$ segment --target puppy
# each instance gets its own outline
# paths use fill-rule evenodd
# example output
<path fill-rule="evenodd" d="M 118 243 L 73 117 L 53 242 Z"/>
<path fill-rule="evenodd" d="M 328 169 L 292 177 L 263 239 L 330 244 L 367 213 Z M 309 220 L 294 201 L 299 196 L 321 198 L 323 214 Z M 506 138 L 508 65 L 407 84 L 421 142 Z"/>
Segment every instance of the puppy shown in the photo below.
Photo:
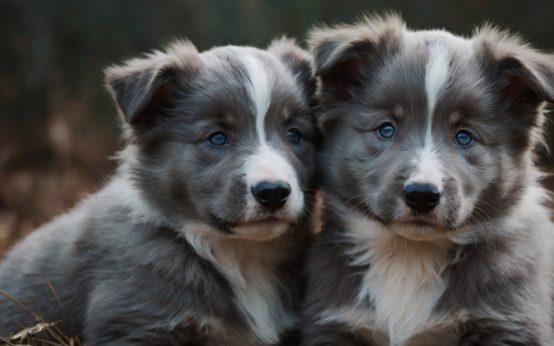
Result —
<path fill-rule="evenodd" d="M 34 232 L 11 251 L 0 267 L 0 289 L 7 292 L 50 321 L 63 318 L 63 330 L 80 335 L 90 345 L 267 345 L 279 343 L 297 325 L 302 283 L 298 268 L 310 237 L 308 217 L 313 204 L 316 127 L 309 105 L 315 86 L 309 55 L 289 39 L 274 41 L 267 51 L 246 47 L 225 46 L 201 53 L 188 41 L 174 43 L 164 50 L 106 69 L 106 82 L 120 110 L 128 144 L 120 156 L 121 164 L 114 178 L 101 190 L 87 199 L 73 210 Z M 6 335 L 32 323 L 28 315 L 10 300 L 0 298 L 0 335 Z M 65 309 L 62 317 L 47 282 L 52 284 Z"/>
<path fill-rule="evenodd" d="M 324 134 L 320 166 L 327 210 L 321 237 L 309 258 L 309 286 L 304 314 L 303 345 L 551 345 L 554 338 L 552 327 L 552 286 L 554 229 L 545 202 L 547 194 L 538 181 L 541 176 L 533 162 L 535 147 L 541 143 L 545 101 L 554 102 L 554 58 L 531 48 L 517 37 L 489 26 L 479 29 L 467 39 L 440 30 L 411 32 L 397 16 L 367 18 L 357 24 L 315 29 L 310 33 L 310 46 L 320 83 L 317 93 L 322 109 L 319 118 Z"/>

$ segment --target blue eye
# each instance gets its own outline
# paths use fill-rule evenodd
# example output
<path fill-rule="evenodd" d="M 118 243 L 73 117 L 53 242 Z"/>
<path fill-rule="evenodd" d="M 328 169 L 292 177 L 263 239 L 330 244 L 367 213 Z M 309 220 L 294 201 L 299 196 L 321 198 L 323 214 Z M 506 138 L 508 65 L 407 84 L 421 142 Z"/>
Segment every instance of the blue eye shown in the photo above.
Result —
<path fill-rule="evenodd" d="M 302 134 L 296 129 L 289 129 L 287 133 L 287 139 L 288 139 L 290 143 L 297 145 L 301 143 L 302 139 Z"/>
<path fill-rule="evenodd" d="M 215 132 L 210 135 L 207 140 L 213 145 L 218 146 L 222 146 L 228 143 L 226 135 L 222 132 L 218 131 L 219 132 Z"/>
<path fill-rule="evenodd" d="M 465 130 L 461 130 L 457 132 L 456 137 L 456 141 L 459 145 L 463 146 L 466 146 L 472 143 L 473 139 L 471 134 L 467 131 Z"/>
<path fill-rule="evenodd" d="M 378 128 L 378 132 L 380 136 L 386 139 L 392 138 L 395 134 L 396 133 L 396 129 L 394 125 L 392 123 L 388 122 L 387 122 L 383 124 Z"/>

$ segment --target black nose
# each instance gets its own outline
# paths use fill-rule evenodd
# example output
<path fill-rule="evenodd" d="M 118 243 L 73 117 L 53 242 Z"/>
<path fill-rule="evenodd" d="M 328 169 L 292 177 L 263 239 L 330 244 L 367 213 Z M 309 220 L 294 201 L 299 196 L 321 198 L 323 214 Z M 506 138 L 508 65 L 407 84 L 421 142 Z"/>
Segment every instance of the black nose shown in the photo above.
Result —
<path fill-rule="evenodd" d="M 290 185 L 285 182 L 274 182 L 262 181 L 254 186 L 252 189 L 252 192 L 254 196 L 259 203 L 270 211 L 274 211 L 282 207 L 286 202 L 290 194 L 291 190 Z"/>
<path fill-rule="evenodd" d="M 430 211 L 436 207 L 439 203 L 440 198 L 440 194 L 436 185 L 430 184 L 411 183 L 404 187 L 404 194 L 405 200 L 408 206 L 413 210 L 418 213 L 422 214 Z"/>

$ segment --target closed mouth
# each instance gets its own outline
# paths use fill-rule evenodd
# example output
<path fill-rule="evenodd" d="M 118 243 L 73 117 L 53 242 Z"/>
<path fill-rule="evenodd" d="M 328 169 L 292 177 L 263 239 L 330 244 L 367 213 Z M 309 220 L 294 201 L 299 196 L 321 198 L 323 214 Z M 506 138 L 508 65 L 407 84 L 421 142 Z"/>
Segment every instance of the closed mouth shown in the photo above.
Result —
<path fill-rule="evenodd" d="M 212 214 L 209 217 L 210 223 L 211 225 L 224 233 L 231 234 L 233 233 L 233 229 L 237 227 L 247 227 L 264 225 L 268 225 L 291 222 L 282 218 L 277 218 L 272 216 L 268 217 L 261 218 L 248 220 L 240 222 L 233 222 L 222 219 Z"/>
<path fill-rule="evenodd" d="M 279 218 L 271 217 L 267 217 L 265 218 L 249 220 L 237 224 L 236 226 L 249 226 L 262 225 L 279 223 L 283 223 L 287 222 L 286 220 Z"/>
<path fill-rule="evenodd" d="M 435 222 L 426 219 L 420 218 L 412 218 L 405 220 L 401 221 L 402 223 L 419 227 L 432 228 L 437 228 L 438 224 Z"/>
<path fill-rule="evenodd" d="M 228 234 L 232 234 L 232 229 L 238 224 L 224 220 L 212 214 L 210 215 L 209 216 L 209 220 L 212 227 L 216 228 L 222 232 Z"/>
<path fill-rule="evenodd" d="M 446 234 L 442 225 L 437 221 L 419 217 L 412 217 L 410 218 L 401 220 L 397 223 L 399 227 L 395 227 L 397 234 L 413 241 L 431 241 L 443 239 Z"/>

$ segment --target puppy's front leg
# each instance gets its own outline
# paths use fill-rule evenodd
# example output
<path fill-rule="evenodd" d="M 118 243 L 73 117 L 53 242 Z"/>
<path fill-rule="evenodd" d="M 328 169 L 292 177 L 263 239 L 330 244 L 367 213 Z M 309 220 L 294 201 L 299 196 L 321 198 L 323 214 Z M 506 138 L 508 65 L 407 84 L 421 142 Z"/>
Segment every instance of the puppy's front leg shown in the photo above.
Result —
<path fill-rule="evenodd" d="M 503 321 L 491 319 L 474 319 L 465 323 L 461 327 L 461 337 L 459 346 L 546 346 L 541 343 L 540 339 L 536 334 L 536 329 L 527 321 Z"/>
<path fill-rule="evenodd" d="M 128 346 L 133 345 L 156 346 L 169 345 L 204 345 L 203 340 L 204 335 L 193 317 L 199 315 L 187 309 L 182 299 L 174 299 L 179 293 L 171 289 L 171 282 L 160 282 L 151 277 L 152 273 L 143 271 L 138 275 L 134 276 L 121 272 L 115 277 L 126 277 L 127 281 L 114 279 L 99 282 L 90 294 L 89 304 L 87 309 L 84 330 L 84 338 L 86 343 L 91 346 L 102 345 Z M 180 292 L 186 297 L 188 292 L 186 287 L 180 287 Z M 138 268 L 133 269 L 138 272 Z"/>
<path fill-rule="evenodd" d="M 105 324 L 99 325 L 95 325 L 94 328 L 88 328 L 87 335 L 87 345 L 134 346 L 204 346 L 215 345 L 209 341 L 201 328 L 193 324 L 170 330 L 155 327 L 155 322 L 151 322 L 147 325 L 141 325 L 129 318 L 129 323 L 122 319 L 117 319 L 107 320 Z"/>

